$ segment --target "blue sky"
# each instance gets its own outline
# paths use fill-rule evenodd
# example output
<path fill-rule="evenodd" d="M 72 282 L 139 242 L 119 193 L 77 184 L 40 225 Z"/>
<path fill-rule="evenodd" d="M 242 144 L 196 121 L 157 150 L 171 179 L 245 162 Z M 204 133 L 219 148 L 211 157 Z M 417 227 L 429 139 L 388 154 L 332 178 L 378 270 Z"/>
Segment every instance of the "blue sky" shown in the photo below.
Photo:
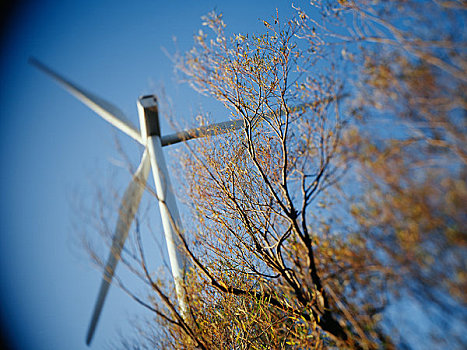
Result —
<path fill-rule="evenodd" d="M 159 91 L 163 87 L 172 102 L 177 122 L 188 125 L 198 111 L 212 112 L 215 120 L 227 119 L 228 115 L 219 105 L 191 91 L 189 87 L 180 83 L 164 50 L 175 53 L 174 36 L 180 51 L 189 50 L 193 35 L 201 26 L 200 17 L 214 9 L 222 13 L 230 31 L 237 33 L 260 31 L 263 25 L 261 20 L 273 16 L 277 7 L 282 15 L 293 12 L 288 2 L 267 0 L 255 1 L 89 1 L 33 1 L 18 9 L 18 13 L 11 18 L 5 33 L 0 61 L 1 84 L 0 89 L 0 157 L 1 161 L 0 202 L 0 291 L 2 327 L 18 349 L 85 349 L 85 336 L 102 275 L 77 247 L 74 227 L 73 194 L 76 190 L 85 201 L 92 201 L 95 196 L 94 181 L 103 185 L 116 172 L 118 181 L 112 184 L 123 191 L 130 177 L 127 171 L 114 165 L 123 160 L 115 146 L 115 130 L 38 70 L 27 64 L 28 57 L 33 56 L 82 86 L 117 104 L 137 126 L 136 101 L 138 96 Z M 129 316 L 140 313 L 140 308 L 118 289 L 111 288 L 91 349 L 101 349 L 120 331 L 127 331 Z M 140 153 L 129 138 L 121 136 L 122 145 L 136 163 Z M 158 211 L 153 207 L 154 225 L 158 225 Z M 171 132 L 168 123 L 162 123 L 163 133 Z"/>

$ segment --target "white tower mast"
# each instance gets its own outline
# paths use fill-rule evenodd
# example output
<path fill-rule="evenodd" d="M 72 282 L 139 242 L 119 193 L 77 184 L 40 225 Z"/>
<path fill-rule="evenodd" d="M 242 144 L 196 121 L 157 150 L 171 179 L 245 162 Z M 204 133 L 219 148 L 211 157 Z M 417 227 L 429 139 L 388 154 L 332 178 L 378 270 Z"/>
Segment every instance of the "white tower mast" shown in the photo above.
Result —
<path fill-rule="evenodd" d="M 180 254 L 180 243 L 179 234 L 183 234 L 183 230 L 179 213 L 165 160 L 162 149 L 160 126 L 158 114 L 157 99 L 152 95 L 140 97 L 137 104 L 140 121 L 141 132 L 147 148 L 151 165 L 162 222 L 164 230 L 171 268 L 172 274 L 174 280 L 176 292 L 182 316 L 185 318 L 187 310 L 186 302 L 186 298 L 182 284 L 184 272 L 187 267 L 187 263 L 184 254 Z"/>

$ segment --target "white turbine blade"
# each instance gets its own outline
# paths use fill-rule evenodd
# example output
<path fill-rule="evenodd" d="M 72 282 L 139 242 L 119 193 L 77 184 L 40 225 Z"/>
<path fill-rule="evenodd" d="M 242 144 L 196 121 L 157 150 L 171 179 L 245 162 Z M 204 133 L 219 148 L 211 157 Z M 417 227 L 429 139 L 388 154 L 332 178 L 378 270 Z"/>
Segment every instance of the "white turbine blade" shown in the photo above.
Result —
<path fill-rule="evenodd" d="M 229 131 L 236 130 L 244 126 L 244 122 L 243 119 L 236 119 L 238 120 L 229 121 L 218 123 L 183 131 L 177 133 L 164 136 L 161 138 L 161 142 L 162 146 L 171 145 L 180 142 L 190 140 L 190 139 L 204 137 L 212 135 L 216 135 L 229 132 Z"/>
<path fill-rule="evenodd" d="M 140 164 L 124 194 L 119 210 L 119 215 L 116 230 L 111 249 L 105 269 L 98 296 L 94 309 L 86 340 L 87 346 L 91 342 L 107 293 L 114 275 L 117 264 L 120 259 L 122 250 L 127 237 L 133 220 L 138 209 L 147 180 L 150 168 L 150 159 L 146 150 L 145 150 Z"/>
<path fill-rule="evenodd" d="M 34 58 L 30 58 L 29 62 L 36 67 L 51 77 L 59 83 L 69 92 L 104 119 L 134 139 L 143 144 L 142 138 L 136 127 L 134 127 L 121 110 L 107 101 L 89 92 L 66 79 L 45 65 Z"/>
<path fill-rule="evenodd" d="M 204 137 L 208 136 L 212 136 L 229 132 L 235 130 L 237 130 L 244 126 L 244 119 L 235 119 L 237 120 L 223 122 L 201 127 L 191 129 L 164 136 L 161 138 L 161 142 L 162 146 L 166 146 L 196 138 Z M 260 119 L 271 119 L 270 114 L 267 114 L 262 116 L 257 116 L 251 121 L 255 122 Z M 302 104 L 292 108 L 291 110 L 295 111 L 308 104 Z"/>

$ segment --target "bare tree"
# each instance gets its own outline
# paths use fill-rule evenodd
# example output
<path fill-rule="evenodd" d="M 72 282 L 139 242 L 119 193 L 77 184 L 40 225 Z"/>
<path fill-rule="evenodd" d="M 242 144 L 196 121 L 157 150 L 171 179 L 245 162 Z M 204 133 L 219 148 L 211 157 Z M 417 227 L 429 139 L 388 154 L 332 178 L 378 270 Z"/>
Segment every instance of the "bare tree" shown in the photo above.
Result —
<path fill-rule="evenodd" d="M 266 34 L 257 36 L 238 35 L 226 38 L 222 16 L 213 13 L 203 19 L 214 35 L 209 36 L 200 30 L 193 50 L 178 59 L 178 67 L 197 91 L 214 96 L 226 106 L 235 118 L 242 117 L 245 123 L 244 131 L 221 139 L 212 138 L 192 146 L 184 159 L 189 193 L 195 204 L 194 208 L 196 231 L 191 232 L 195 242 L 193 248 L 186 244 L 185 248 L 196 269 L 189 287 L 199 286 L 191 292 L 193 319 L 208 347 L 262 346 L 276 348 L 292 345 L 300 347 L 318 347 L 332 343 L 350 347 L 376 347 L 384 337 L 375 322 L 369 323 L 370 316 L 365 312 L 356 315 L 348 309 L 359 309 L 349 300 L 344 301 L 323 278 L 332 268 L 324 270 L 326 256 L 317 252 L 316 244 L 319 236 L 310 223 L 318 219 L 311 211 L 319 195 L 335 182 L 346 165 L 338 163 L 339 143 L 343 123 L 339 114 L 340 89 L 331 69 L 320 75 L 311 75 L 312 69 L 319 65 L 325 51 L 325 44 L 319 39 L 299 41 L 300 32 L 307 29 L 304 17 L 283 23 L 276 16 L 271 23 L 265 22 Z"/>

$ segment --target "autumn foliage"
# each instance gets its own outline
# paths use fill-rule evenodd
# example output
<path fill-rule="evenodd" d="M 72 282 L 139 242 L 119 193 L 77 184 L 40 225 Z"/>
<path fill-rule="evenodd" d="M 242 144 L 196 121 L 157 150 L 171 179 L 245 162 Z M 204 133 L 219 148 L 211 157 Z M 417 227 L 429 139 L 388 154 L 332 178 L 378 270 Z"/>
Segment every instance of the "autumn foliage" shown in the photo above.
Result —
<path fill-rule="evenodd" d="M 296 9 L 296 17 L 284 21 L 278 14 L 264 21 L 263 34 L 229 34 L 221 15 L 213 12 L 203 18 L 204 26 L 195 37 L 193 50 L 174 57 L 177 68 L 195 89 L 222 102 L 233 118 L 243 118 L 243 129 L 189 143 L 181 157 L 185 188 L 191 209 L 191 222 L 180 236 L 191 267 L 184 281 L 191 317 L 181 318 L 171 288 L 150 279 L 150 271 L 141 274 L 150 280 L 151 296 L 144 305 L 155 312 L 155 326 L 139 328 L 146 336 L 137 339 L 138 346 L 184 349 L 307 349 L 346 348 L 365 349 L 410 347 L 410 330 L 393 320 L 386 311 L 417 304 L 427 321 L 425 339 L 428 345 L 461 348 L 467 340 L 458 330 L 466 327 L 466 205 L 467 201 L 466 170 L 467 43 L 463 29 L 467 16 L 466 4 L 462 1 L 399 1 L 383 2 L 365 0 L 332 2 L 312 1 Z"/>

